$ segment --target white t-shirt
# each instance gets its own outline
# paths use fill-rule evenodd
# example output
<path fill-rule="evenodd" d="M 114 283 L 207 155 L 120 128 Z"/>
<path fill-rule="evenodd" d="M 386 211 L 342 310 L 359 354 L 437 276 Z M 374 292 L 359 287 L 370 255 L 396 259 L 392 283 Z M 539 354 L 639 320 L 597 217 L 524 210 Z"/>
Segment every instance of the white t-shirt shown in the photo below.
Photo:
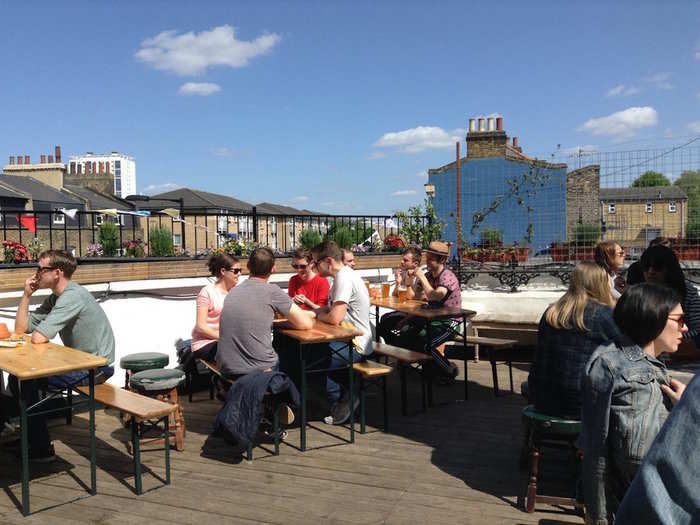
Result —
<path fill-rule="evenodd" d="M 341 301 L 347 304 L 347 311 L 344 320 L 353 324 L 357 329 L 362 331 L 364 335 L 355 337 L 356 349 L 360 354 L 367 356 L 373 352 L 372 344 L 373 336 L 369 320 L 370 300 L 366 286 L 360 275 L 347 266 L 344 266 L 335 277 L 329 296 L 329 302 L 331 306 L 337 301 Z"/>

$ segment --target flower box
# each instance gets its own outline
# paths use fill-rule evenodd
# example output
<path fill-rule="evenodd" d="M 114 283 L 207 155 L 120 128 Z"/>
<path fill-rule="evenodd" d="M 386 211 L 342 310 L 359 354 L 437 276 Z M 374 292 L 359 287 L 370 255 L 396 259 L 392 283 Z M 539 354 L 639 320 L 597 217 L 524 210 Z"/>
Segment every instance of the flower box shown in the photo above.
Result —
<path fill-rule="evenodd" d="M 574 256 L 575 260 L 582 261 L 594 260 L 595 250 L 595 246 L 576 246 L 574 250 Z"/>
<path fill-rule="evenodd" d="M 550 247 L 550 251 L 553 262 L 566 262 L 571 259 L 570 248 L 569 243 L 553 243 Z"/>

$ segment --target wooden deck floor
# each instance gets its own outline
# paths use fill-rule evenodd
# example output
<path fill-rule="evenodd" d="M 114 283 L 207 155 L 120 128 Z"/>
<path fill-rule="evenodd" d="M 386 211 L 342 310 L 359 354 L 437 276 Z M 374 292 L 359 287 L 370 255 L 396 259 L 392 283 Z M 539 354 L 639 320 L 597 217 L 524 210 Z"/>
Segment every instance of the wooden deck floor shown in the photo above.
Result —
<path fill-rule="evenodd" d="M 163 487 L 155 476 L 164 477 L 163 451 L 144 452 L 144 495 L 136 496 L 133 491 L 132 464 L 125 447 L 129 431 L 121 428 L 114 412 L 97 412 L 98 458 L 98 495 L 87 498 L 86 485 L 89 481 L 87 415 L 77 415 L 71 427 L 55 421 L 51 431 L 59 460 L 52 464 L 32 467 L 31 497 L 33 516 L 23 519 L 17 505 L 20 498 L 19 465 L 12 455 L 0 449 L 0 523 L 196 524 L 221 523 L 414 523 L 537 524 L 582 523 L 582 519 L 562 509 L 542 505 L 531 515 L 516 507 L 517 497 L 525 487 L 526 477 L 517 467 L 521 435 L 519 412 L 525 403 L 519 395 L 492 396 L 490 366 L 483 362 L 469 365 L 470 401 L 436 405 L 425 414 L 420 413 L 419 388 L 411 388 L 410 405 L 416 414 L 401 418 L 398 382 L 394 374 L 390 389 L 391 430 L 387 435 L 371 426 L 367 435 L 356 434 L 356 444 L 345 444 L 337 438 L 348 438 L 348 430 L 316 422 L 308 434 L 309 451 L 298 452 L 298 430 L 293 428 L 278 458 L 257 447 L 253 462 L 241 461 L 221 439 L 208 437 L 218 405 L 202 392 L 193 403 L 184 405 L 188 429 L 185 452 L 172 452 L 172 485 Z M 567 458 L 557 455 L 543 459 L 546 474 L 542 487 L 549 493 L 566 493 L 569 483 L 560 471 Z M 461 374 L 456 386 L 435 388 L 436 403 L 457 399 L 463 391 Z M 515 365 L 516 391 L 527 373 L 527 365 Z M 500 388 L 508 390 L 507 366 L 499 365 Z M 368 422 L 379 425 L 380 412 L 373 409 Z"/>

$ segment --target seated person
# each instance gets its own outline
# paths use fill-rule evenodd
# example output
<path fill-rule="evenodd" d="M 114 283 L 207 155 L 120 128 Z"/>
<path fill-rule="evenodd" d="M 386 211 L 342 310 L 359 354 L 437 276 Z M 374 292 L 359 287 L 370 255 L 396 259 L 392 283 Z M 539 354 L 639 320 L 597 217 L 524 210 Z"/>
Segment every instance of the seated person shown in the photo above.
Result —
<path fill-rule="evenodd" d="M 458 368 L 438 350 L 441 345 L 452 338 L 461 321 L 457 318 L 431 322 L 431 340 L 427 340 L 426 322 L 418 317 L 405 316 L 402 320 L 395 324 L 389 332 L 385 331 L 385 341 L 389 344 L 427 353 L 434 359 L 424 365 L 424 370 L 432 370 L 443 381 L 453 381 L 458 373 Z M 454 273 L 446 267 L 446 261 L 450 251 L 447 242 L 433 241 L 425 251 L 427 272 L 422 271 L 417 261 L 414 270 L 416 281 L 413 287 L 416 299 L 441 304 L 448 307 L 461 308 L 461 290 L 459 282 Z"/>
<path fill-rule="evenodd" d="M 309 251 L 305 249 L 296 249 L 292 255 L 292 266 L 298 273 L 291 277 L 288 286 L 288 293 L 295 303 L 305 310 L 309 310 L 321 307 L 326 305 L 328 301 L 328 296 L 330 287 L 327 280 L 314 272 L 311 263 L 311 255 Z"/>
<path fill-rule="evenodd" d="M 595 251 L 594 258 L 595 262 L 605 270 L 608 276 L 610 291 L 614 302 L 617 301 L 624 289 L 625 281 L 617 274 L 624 264 L 625 255 L 625 251 L 620 245 L 613 241 L 604 241 L 597 244 Z"/>
<path fill-rule="evenodd" d="M 608 283 L 608 275 L 601 267 L 592 262 L 581 262 L 573 270 L 568 290 L 557 302 L 548 307 L 540 320 L 534 361 L 528 377 L 528 398 L 538 412 L 558 417 L 577 420 L 581 419 L 581 381 L 586 363 L 598 346 L 620 341 L 621 335 L 613 319 L 612 300 Z"/>
<path fill-rule="evenodd" d="M 354 253 L 350 250 L 346 249 L 342 249 L 343 259 L 343 264 L 350 267 L 354 270 L 355 268 L 355 260 Z"/>
<path fill-rule="evenodd" d="M 313 321 L 310 315 L 301 310 L 279 286 L 269 283 L 269 279 L 274 270 L 275 258 L 273 252 L 268 248 L 257 248 L 250 254 L 248 262 L 249 278 L 241 284 L 232 289 L 225 298 L 220 318 L 218 350 L 216 356 L 216 361 L 224 377 L 235 378 L 255 371 L 270 371 L 278 369 L 278 357 L 272 346 L 272 325 L 276 313 L 287 318 L 291 327 L 301 329 L 312 329 Z"/>
<path fill-rule="evenodd" d="M 416 276 L 416 270 L 420 268 L 422 254 L 422 250 L 417 247 L 409 247 L 403 252 L 400 266 L 395 273 L 395 286 L 391 296 L 398 297 L 398 292 L 400 287 L 406 287 L 407 292 L 406 296 L 409 300 L 415 298 L 419 282 Z M 396 329 L 396 325 L 403 322 L 407 318 L 407 314 L 395 311 L 391 311 L 383 315 L 377 327 L 377 331 L 380 337 L 387 343 L 392 336 L 391 332 Z"/>
<path fill-rule="evenodd" d="M 671 410 L 673 400 L 680 397 L 685 387 L 682 383 L 670 381 L 665 365 L 657 359 L 662 352 L 672 353 L 677 350 L 686 329 L 679 294 L 667 287 L 651 282 L 627 287 L 615 306 L 613 317 L 624 337 L 622 347 L 612 343 L 598 347 L 586 365 L 583 382 L 582 438 L 584 454 L 583 461 L 583 487 L 587 522 L 599 524 L 613 523 L 615 514 L 644 457 Z M 663 390 L 660 385 L 670 387 Z"/>
<path fill-rule="evenodd" d="M 639 284 L 645 281 L 641 264 L 639 260 L 632 263 L 628 268 L 626 274 L 626 284 L 628 285 Z M 671 248 L 671 242 L 669 238 L 665 237 L 658 237 L 650 241 L 648 248 L 659 245 Z"/>
<path fill-rule="evenodd" d="M 59 334 L 64 345 L 88 353 L 107 358 L 108 365 L 96 369 L 95 384 L 103 383 L 115 372 L 111 365 L 115 357 L 115 344 L 113 332 L 107 316 L 89 291 L 71 280 L 77 265 L 75 258 L 69 253 L 57 250 L 48 250 L 40 254 L 36 274 L 25 281 L 24 293 L 17 310 L 14 329 L 16 333 L 31 333 L 31 343 L 45 343 Z M 79 371 L 50 377 L 46 379 L 22 382 L 21 393 L 28 407 L 39 402 L 38 390 L 47 388 L 61 389 L 74 385 L 88 385 L 88 371 Z M 28 418 L 29 448 L 30 460 L 41 462 L 52 461 L 55 457 L 44 414 Z M 35 290 L 47 288 L 52 292 L 34 312 L 29 312 L 30 301 Z M 11 389 L 18 395 L 17 379 L 11 376 Z"/>
<path fill-rule="evenodd" d="M 355 337 L 350 345 L 343 343 L 331 343 L 330 364 L 324 367 L 330 369 L 346 367 L 350 363 L 361 361 L 373 352 L 372 331 L 369 321 L 370 300 L 368 291 L 361 277 L 349 266 L 343 265 L 342 250 L 332 241 L 325 241 L 312 250 L 316 268 L 322 277 L 334 277 L 333 285 L 330 291 L 329 302 L 327 306 L 313 310 L 313 314 L 321 321 L 334 325 L 349 324 L 361 331 L 363 335 Z M 351 408 L 349 396 L 343 387 L 335 381 L 332 373 L 328 375 L 326 391 L 328 399 L 332 404 L 330 416 L 324 420 L 332 424 L 343 424 L 350 416 L 351 410 L 355 410 L 359 402 L 358 396 L 354 398 L 355 404 Z M 339 379 L 348 375 L 344 373 Z"/>
<path fill-rule="evenodd" d="M 191 347 L 195 357 L 209 361 L 213 361 L 216 355 L 219 336 L 219 320 L 225 297 L 232 288 L 236 286 L 241 272 L 241 265 L 239 259 L 224 253 L 212 255 L 207 262 L 210 273 L 216 280 L 202 288 L 197 297 L 196 304 L 196 324 L 192 332 L 192 338 Z"/>

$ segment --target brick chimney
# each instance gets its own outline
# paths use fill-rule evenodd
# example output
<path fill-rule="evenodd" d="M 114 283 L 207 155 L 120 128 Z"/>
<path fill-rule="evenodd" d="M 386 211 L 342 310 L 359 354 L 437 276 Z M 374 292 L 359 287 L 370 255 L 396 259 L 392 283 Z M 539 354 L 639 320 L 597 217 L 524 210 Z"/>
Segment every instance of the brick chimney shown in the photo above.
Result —
<path fill-rule="evenodd" d="M 79 162 L 77 165 L 77 173 L 79 176 L 82 172 L 82 166 Z"/>
<path fill-rule="evenodd" d="M 30 157 L 30 155 L 25 155 L 24 158 L 24 164 L 27 165 L 31 164 Z"/>
<path fill-rule="evenodd" d="M 54 162 L 54 156 L 52 155 L 48 155 L 48 162 L 49 164 L 53 164 Z"/>
<path fill-rule="evenodd" d="M 470 119 L 468 131 L 466 139 L 467 145 L 467 158 L 471 159 L 499 157 L 504 158 L 508 141 L 508 137 L 503 129 L 503 121 L 502 117 L 495 118 L 491 117 L 485 118 L 480 117 Z"/>
<path fill-rule="evenodd" d="M 15 156 L 11 155 L 9 157 L 9 163 L 10 165 L 14 165 L 15 163 Z"/>
<path fill-rule="evenodd" d="M 23 165 L 23 157 L 22 155 L 18 155 L 17 158 L 17 164 L 19 165 Z"/>
<path fill-rule="evenodd" d="M 107 161 L 105 163 L 105 172 L 108 176 L 110 173 L 110 163 L 111 162 Z"/>
<path fill-rule="evenodd" d="M 55 148 L 55 162 L 57 163 L 61 163 L 61 149 L 59 145 L 56 145 Z"/>
<path fill-rule="evenodd" d="M 45 154 L 41 154 L 40 157 L 40 162 L 41 164 L 45 164 L 46 162 L 46 156 Z"/>

